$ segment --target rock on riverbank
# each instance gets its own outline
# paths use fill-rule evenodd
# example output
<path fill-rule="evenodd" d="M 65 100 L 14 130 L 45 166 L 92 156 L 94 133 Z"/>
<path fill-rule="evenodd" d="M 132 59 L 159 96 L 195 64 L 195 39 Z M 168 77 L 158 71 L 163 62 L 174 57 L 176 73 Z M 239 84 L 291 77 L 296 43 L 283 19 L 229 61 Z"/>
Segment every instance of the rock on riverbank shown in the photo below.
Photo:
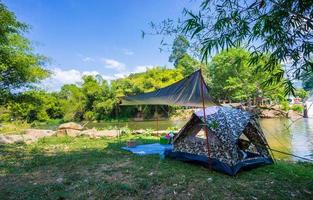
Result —
<path fill-rule="evenodd" d="M 55 131 L 49 130 L 31 129 L 27 129 L 25 132 L 25 134 L 17 135 L 0 135 L 0 143 L 4 144 L 21 143 L 26 143 L 26 144 L 30 143 L 35 142 L 39 139 L 45 137 L 47 137 L 55 135 Z"/>

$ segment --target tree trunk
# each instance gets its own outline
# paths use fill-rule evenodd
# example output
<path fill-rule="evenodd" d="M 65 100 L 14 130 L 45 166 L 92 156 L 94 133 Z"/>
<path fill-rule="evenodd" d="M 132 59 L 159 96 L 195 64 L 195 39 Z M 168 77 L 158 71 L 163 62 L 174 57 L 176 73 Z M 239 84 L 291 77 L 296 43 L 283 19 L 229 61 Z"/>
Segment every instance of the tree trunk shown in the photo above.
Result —
<path fill-rule="evenodd" d="M 303 116 L 304 118 L 308 118 L 308 110 L 306 104 L 304 104 Z"/>

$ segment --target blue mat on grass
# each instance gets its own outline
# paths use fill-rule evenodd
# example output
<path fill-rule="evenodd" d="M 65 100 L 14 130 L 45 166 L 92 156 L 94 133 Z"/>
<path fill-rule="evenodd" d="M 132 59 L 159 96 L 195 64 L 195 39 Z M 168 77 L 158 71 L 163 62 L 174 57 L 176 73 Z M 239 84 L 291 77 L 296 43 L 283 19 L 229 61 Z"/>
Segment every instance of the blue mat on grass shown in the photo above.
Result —
<path fill-rule="evenodd" d="M 159 154 L 164 154 L 165 149 L 166 150 L 170 150 L 174 147 L 171 144 L 167 145 L 163 145 L 158 143 L 154 143 L 152 144 L 138 145 L 138 146 L 130 148 L 128 147 L 122 147 L 122 149 L 129 151 L 135 154 L 142 155 Z"/>

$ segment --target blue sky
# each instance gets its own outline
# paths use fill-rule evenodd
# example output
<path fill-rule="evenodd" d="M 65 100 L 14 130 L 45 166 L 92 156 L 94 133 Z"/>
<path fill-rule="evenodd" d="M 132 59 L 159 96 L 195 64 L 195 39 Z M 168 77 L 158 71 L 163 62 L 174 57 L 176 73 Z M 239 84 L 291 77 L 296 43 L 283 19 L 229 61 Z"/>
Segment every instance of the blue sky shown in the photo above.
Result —
<path fill-rule="evenodd" d="M 169 52 L 159 52 L 161 38 L 153 35 L 141 39 L 141 30 L 149 30 L 149 22 L 159 22 L 167 18 L 171 18 L 175 19 L 181 16 L 184 7 L 194 7 L 197 2 L 188 0 L 72 0 L 4 0 L 4 2 L 10 10 L 14 12 L 19 20 L 28 23 L 33 28 L 25 36 L 34 42 L 36 52 L 45 55 L 51 59 L 51 63 L 47 67 L 55 73 L 49 80 L 44 81 L 43 86 L 49 90 L 57 90 L 62 84 L 69 83 L 78 82 L 82 75 L 87 74 L 100 74 L 107 79 L 113 79 L 134 72 L 144 71 L 148 67 L 159 65 L 173 67 L 168 61 Z"/>

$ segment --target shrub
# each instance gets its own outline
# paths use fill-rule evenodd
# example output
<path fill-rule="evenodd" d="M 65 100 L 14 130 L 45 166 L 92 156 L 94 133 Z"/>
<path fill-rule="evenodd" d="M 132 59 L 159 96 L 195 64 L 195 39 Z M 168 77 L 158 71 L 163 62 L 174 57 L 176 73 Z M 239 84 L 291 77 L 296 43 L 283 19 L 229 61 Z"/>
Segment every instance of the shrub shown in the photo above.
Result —
<path fill-rule="evenodd" d="M 165 130 L 170 131 L 178 131 L 180 129 L 176 126 L 171 126 L 173 127 L 169 127 Z"/>
<path fill-rule="evenodd" d="M 16 134 L 23 134 L 26 129 L 30 128 L 30 124 L 24 121 L 15 121 L 11 122 L 8 122 L 1 124 L 0 129 L 0 133 L 5 135 Z"/>
<path fill-rule="evenodd" d="M 96 118 L 95 113 L 91 111 L 88 111 L 84 113 L 84 119 L 88 121 L 94 121 Z"/>
<path fill-rule="evenodd" d="M 301 113 L 303 112 L 303 106 L 302 105 L 298 105 L 296 104 L 294 105 L 290 108 L 294 111 Z"/>
<path fill-rule="evenodd" d="M 284 100 L 281 104 L 281 109 L 285 111 L 288 111 L 290 108 L 289 102 L 285 101 Z"/>
<path fill-rule="evenodd" d="M 124 135 L 131 135 L 133 132 L 131 129 L 126 126 L 124 128 L 123 126 L 120 130 L 121 134 Z"/>
<path fill-rule="evenodd" d="M 154 130 L 152 129 L 146 129 L 145 132 L 146 135 L 152 135 Z"/>

